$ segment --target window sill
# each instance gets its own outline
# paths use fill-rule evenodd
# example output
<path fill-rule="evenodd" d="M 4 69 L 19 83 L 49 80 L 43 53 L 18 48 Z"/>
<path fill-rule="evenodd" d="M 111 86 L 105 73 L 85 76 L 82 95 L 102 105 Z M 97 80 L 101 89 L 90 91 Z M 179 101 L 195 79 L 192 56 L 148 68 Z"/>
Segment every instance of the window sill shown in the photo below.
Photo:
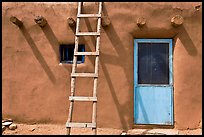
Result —
<path fill-rule="evenodd" d="M 73 65 L 73 63 L 59 63 L 60 66 L 65 65 Z M 83 62 L 84 63 L 81 62 L 79 63 L 77 63 L 77 65 L 81 65 L 85 63 Z"/>

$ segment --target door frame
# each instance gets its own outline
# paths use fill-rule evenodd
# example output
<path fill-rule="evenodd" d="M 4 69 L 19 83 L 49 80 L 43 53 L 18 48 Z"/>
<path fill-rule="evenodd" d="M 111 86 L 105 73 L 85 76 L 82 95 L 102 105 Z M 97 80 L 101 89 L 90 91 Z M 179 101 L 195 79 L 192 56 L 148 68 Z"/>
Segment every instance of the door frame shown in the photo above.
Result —
<path fill-rule="evenodd" d="M 134 104 L 133 113 L 134 111 L 133 118 L 134 119 L 133 121 L 134 125 L 141 125 L 143 124 L 139 124 L 135 123 L 135 119 L 136 113 L 137 113 L 135 109 L 136 103 L 136 88 L 138 85 L 138 43 L 144 42 L 145 43 L 169 43 L 169 84 L 167 85 L 158 85 L 161 86 L 172 86 L 171 103 L 171 109 L 172 115 L 171 117 L 172 121 L 171 125 L 166 125 L 169 126 L 173 126 L 174 124 L 174 96 L 173 79 L 173 43 L 173 39 L 134 39 L 134 87 Z M 158 126 L 167 126 L 165 125 L 161 125 L 155 124 Z M 149 125 L 156 125 L 154 124 L 146 124 Z M 152 86 L 149 84 L 147 84 L 147 86 Z"/>

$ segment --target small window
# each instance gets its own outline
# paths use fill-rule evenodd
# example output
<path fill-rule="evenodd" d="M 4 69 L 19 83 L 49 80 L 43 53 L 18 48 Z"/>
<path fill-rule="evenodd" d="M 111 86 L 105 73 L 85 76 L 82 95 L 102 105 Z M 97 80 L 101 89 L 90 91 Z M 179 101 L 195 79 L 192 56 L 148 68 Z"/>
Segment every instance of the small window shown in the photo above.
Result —
<path fill-rule="evenodd" d="M 74 49 L 75 45 L 71 44 L 73 45 L 62 45 L 64 44 L 60 45 L 60 63 L 74 64 L 73 63 Z M 84 55 L 80 55 L 78 56 L 77 57 L 77 64 L 84 63 Z M 78 52 L 84 52 L 85 50 L 85 46 L 83 45 L 79 45 L 78 50 Z"/>

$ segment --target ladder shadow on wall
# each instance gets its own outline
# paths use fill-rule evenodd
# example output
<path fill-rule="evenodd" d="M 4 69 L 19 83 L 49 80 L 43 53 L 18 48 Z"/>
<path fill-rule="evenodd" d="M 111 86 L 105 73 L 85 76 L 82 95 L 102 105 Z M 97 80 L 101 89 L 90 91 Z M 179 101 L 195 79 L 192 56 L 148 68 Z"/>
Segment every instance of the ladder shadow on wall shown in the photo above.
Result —
<path fill-rule="evenodd" d="M 24 25 L 23 24 L 20 28 L 20 30 L 25 38 L 27 42 L 31 48 L 34 55 L 42 67 L 43 69 L 46 73 L 49 78 L 53 84 L 56 83 L 56 79 L 54 75 L 48 65 L 40 52 L 37 47 L 30 35 L 26 29 Z"/>
<path fill-rule="evenodd" d="M 125 119 L 125 117 L 128 117 L 129 119 L 129 123 L 133 123 L 133 116 L 129 116 L 130 112 L 126 111 L 127 110 L 130 108 L 133 108 L 133 104 L 132 105 L 131 101 L 133 102 L 133 93 L 130 93 L 128 101 L 123 105 L 122 106 L 119 102 L 119 100 L 116 95 L 117 93 L 114 87 L 114 85 L 112 81 L 108 70 L 106 66 L 106 64 L 111 64 L 119 66 L 123 68 L 123 70 L 126 79 L 130 85 L 131 87 L 131 82 L 130 80 L 131 76 L 126 72 L 129 72 L 129 69 L 127 64 L 125 64 L 127 63 L 121 60 L 123 60 L 129 56 L 124 48 L 124 46 L 122 43 L 122 42 L 117 34 L 114 29 L 112 25 L 112 23 L 109 24 L 108 29 L 105 30 L 105 32 L 111 42 L 111 46 L 112 45 L 119 56 L 115 56 L 103 53 L 102 52 L 100 53 L 101 57 L 100 63 L 105 76 L 111 92 L 111 94 L 113 98 L 117 108 L 118 113 L 120 117 L 121 124 L 124 130 L 128 128 L 128 124 Z M 128 92 L 132 90 L 131 89 L 129 86 Z"/>
<path fill-rule="evenodd" d="M 86 41 L 86 39 L 82 36 L 80 36 L 79 40 L 79 44 L 83 43 L 84 44 L 86 45 L 85 49 L 86 47 L 86 52 L 91 52 L 91 47 L 90 49 L 89 45 Z M 94 62 L 96 62 L 93 60 L 95 59 L 90 56 L 87 56 L 93 66 L 94 66 Z M 76 27 L 76 26 L 68 28 L 71 29 L 73 33 L 73 35 L 75 35 Z M 90 23 L 91 22 L 87 21 L 87 19 L 85 19 L 86 25 L 89 26 L 90 26 L 90 27 L 87 28 L 91 28 L 91 27 Z M 92 40 L 95 40 L 93 36 L 92 37 L 91 36 Z M 95 45 L 96 42 L 97 41 L 94 41 L 95 43 L 92 43 Z"/>
<path fill-rule="evenodd" d="M 102 68 L 104 74 L 108 85 L 110 90 L 111 95 L 115 103 L 118 115 L 120 120 L 121 126 L 124 130 L 127 130 L 129 126 L 126 120 L 125 121 L 125 117 L 126 117 L 130 118 L 128 119 L 129 123 L 133 123 L 133 115 L 130 116 L 129 113 L 131 112 L 125 111 L 130 109 L 128 108 L 133 108 L 133 103 L 131 103 L 131 99 L 133 102 L 133 93 L 130 93 L 130 99 L 126 99 L 128 100 L 130 100 L 123 105 L 122 106 L 119 102 L 119 100 L 116 95 L 117 94 L 116 90 L 112 81 L 108 70 L 105 64 L 111 64 L 118 65 L 122 67 L 126 76 L 126 78 L 128 81 L 128 83 L 131 83 L 130 78 L 132 77 L 128 75 L 129 68 L 127 67 L 126 62 L 122 62 L 121 60 L 123 57 L 123 59 L 127 57 L 128 55 L 128 54 L 124 48 L 124 47 L 119 37 L 115 31 L 112 24 L 110 22 L 110 25 L 106 28 L 103 29 L 107 35 L 111 42 L 111 43 L 116 51 L 120 56 L 114 56 L 102 53 L 102 50 L 100 53 L 100 64 Z M 85 21 L 88 31 L 93 31 L 89 19 L 85 19 Z M 93 36 L 91 40 L 93 44 L 94 46 L 96 42 L 96 40 Z M 106 15 L 108 14 L 103 5 L 103 14 Z M 130 89 L 130 87 L 128 91 L 132 90 Z"/>

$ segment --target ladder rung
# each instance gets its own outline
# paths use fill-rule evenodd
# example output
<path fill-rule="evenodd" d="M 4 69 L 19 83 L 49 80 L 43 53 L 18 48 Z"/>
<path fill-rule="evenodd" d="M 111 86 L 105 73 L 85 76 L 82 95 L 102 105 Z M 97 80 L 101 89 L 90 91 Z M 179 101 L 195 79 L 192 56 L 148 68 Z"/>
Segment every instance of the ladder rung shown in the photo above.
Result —
<path fill-rule="evenodd" d="M 96 36 L 101 34 L 97 32 L 79 32 L 75 34 L 78 36 L 82 36 L 95 35 L 93 36 L 97 35 Z"/>
<path fill-rule="evenodd" d="M 101 17 L 101 14 L 78 14 L 77 17 Z"/>
<path fill-rule="evenodd" d="M 72 72 L 71 77 L 98 77 L 98 74 L 92 73 L 73 73 Z"/>
<path fill-rule="evenodd" d="M 86 128 L 96 128 L 96 123 L 79 123 L 71 122 L 67 122 L 66 125 L 66 127 L 73 127 Z"/>
<path fill-rule="evenodd" d="M 99 55 L 99 52 L 75 52 L 74 55 Z"/>
<path fill-rule="evenodd" d="M 89 97 L 75 96 L 69 96 L 69 100 L 80 101 L 97 101 L 97 98 L 95 97 Z"/>

